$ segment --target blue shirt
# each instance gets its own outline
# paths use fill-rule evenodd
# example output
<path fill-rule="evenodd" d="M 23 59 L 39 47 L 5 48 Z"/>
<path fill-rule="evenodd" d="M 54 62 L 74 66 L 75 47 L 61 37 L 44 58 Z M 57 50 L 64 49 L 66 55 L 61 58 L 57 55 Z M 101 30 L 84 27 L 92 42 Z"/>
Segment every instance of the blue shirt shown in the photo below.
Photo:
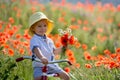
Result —
<path fill-rule="evenodd" d="M 49 61 L 53 61 L 54 60 L 54 56 L 53 52 L 55 48 L 55 46 L 52 40 L 45 35 L 46 36 L 41 36 L 36 34 L 31 38 L 30 43 L 30 48 L 32 52 L 32 54 L 36 56 L 34 52 L 33 51 L 34 48 L 37 47 L 40 49 L 42 55 L 44 55 L 48 60 Z M 33 61 L 33 67 L 40 67 L 44 65 L 38 62 Z M 50 63 L 50 65 L 51 65 L 51 64 Z"/>

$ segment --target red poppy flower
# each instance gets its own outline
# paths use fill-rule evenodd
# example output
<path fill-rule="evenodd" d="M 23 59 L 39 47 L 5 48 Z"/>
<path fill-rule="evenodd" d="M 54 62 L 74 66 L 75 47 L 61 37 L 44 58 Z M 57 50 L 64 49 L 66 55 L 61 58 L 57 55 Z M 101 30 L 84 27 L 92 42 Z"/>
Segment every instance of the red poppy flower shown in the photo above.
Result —
<path fill-rule="evenodd" d="M 65 34 L 61 37 L 61 42 L 63 46 L 67 46 L 68 42 L 68 34 L 67 33 Z"/>
<path fill-rule="evenodd" d="M 116 51 L 116 53 L 120 53 L 120 48 L 117 48 Z"/>
<path fill-rule="evenodd" d="M 73 35 L 71 36 L 70 36 L 69 40 L 69 44 L 73 45 L 75 43 L 75 39 Z"/>

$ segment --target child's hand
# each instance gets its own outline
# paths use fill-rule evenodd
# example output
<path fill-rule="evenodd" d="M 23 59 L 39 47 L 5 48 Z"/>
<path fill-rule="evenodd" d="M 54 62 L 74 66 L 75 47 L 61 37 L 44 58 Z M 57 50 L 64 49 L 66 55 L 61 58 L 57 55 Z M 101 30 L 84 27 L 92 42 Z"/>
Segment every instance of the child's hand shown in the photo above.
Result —
<path fill-rule="evenodd" d="M 46 57 L 42 57 L 41 60 L 43 64 L 48 64 L 48 61 Z"/>

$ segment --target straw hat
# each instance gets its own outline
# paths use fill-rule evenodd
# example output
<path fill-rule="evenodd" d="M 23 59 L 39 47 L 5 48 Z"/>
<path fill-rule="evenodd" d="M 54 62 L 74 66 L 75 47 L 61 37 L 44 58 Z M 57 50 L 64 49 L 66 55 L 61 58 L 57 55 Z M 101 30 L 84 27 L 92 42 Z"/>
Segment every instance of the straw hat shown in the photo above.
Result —
<path fill-rule="evenodd" d="M 37 12 L 35 13 L 30 17 L 29 22 L 29 32 L 32 36 L 33 35 L 35 34 L 30 30 L 32 29 L 30 29 L 32 25 L 39 21 L 43 19 L 46 19 L 48 22 L 48 28 L 46 34 L 48 34 L 52 31 L 53 27 L 53 21 L 47 18 L 47 17 L 44 13 L 40 12 Z"/>

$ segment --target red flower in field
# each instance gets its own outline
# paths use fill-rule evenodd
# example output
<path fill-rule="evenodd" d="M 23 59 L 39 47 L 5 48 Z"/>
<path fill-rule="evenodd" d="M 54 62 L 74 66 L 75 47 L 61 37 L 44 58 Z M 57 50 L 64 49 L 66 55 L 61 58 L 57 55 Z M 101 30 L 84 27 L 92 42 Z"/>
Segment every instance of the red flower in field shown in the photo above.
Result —
<path fill-rule="evenodd" d="M 77 25 L 71 25 L 70 28 L 73 29 L 78 29 L 80 27 Z"/>
<path fill-rule="evenodd" d="M 12 56 L 14 55 L 14 51 L 11 49 L 9 49 L 8 52 L 9 55 Z"/>
<path fill-rule="evenodd" d="M 105 50 L 104 51 L 104 52 L 106 55 L 110 55 L 112 53 L 107 49 Z"/>
<path fill-rule="evenodd" d="M 98 67 L 102 65 L 102 62 L 98 61 L 96 63 L 95 61 L 95 66 Z"/>
<path fill-rule="evenodd" d="M 59 41 L 55 43 L 55 45 L 57 48 L 61 46 L 61 43 Z"/>
<path fill-rule="evenodd" d="M 88 49 L 87 48 L 87 45 L 86 44 L 82 44 L 83 51 L 84 50 Z"/>
<path fill-rule="evenodd" d="M 31 38 L 28 34 L 24 34 L 24 38 L 29 40 Z"/>
<path fill-rule="evenodd" d="M 63 23 L 65 21 L 64 18 L 65 17 L 61 17 L 57 19 L 59 20 L 58 21 Z"/>
<path fill-rule="evenodd" d="M 120 53 L 120 48 L 117 48 L 116 51 L 116 53 Z"/>
<path fill-rule="evenodd" d="M 110 57 L 112 58 L 116 58 L 117 54 L 113 53 L 115 54 L 111 54 Z"/>
<path fill-rule="evenodd" d="M 28 30 L 25 30 L 24 36 L 23 37 L 28 40 L 30 40 L 31 36 L 28 34 Z"/>
<path fill-rule="evenodd" d="M 85 64 L 85 67 L 88 68 L 92 68 L 91 64 Z"/>
<path fill-rule="evenodd" d="M 67 46 L 68 44 L 68 36 L 69 36 L 67 32 L 66 34 L 64 34 L 61 38 L 61 42 L 63 46 Z"/>
<path fill-rule="evenodd" d="M 20 54 L 24 54 L 24 49 L 22 48 L 19 49 Z"/>
<path fill-rule="evenodd" d="M 11 17 L 10 16 L 9 21 L 12 25 L 14 23 L 14 19 Z"/>
<path fill-rule="evenodd" d="M 73 45 L 75 42 L 75 38 L 72 34 L 72 36 L 70 36 L 69 40 L 69 44 Z"/>
<path fill-rule="evenodd" d="M 87 52 L 84 52 L 85 61 L 86 60 L 91 60 L 91 56 L 89 52 L 85 51 Z"/>
<path fill-rule="evenodd" d="M 8 33 L 11 37 L 14 33 L 14 31 L 13 30 L 9 30 Z"/>
<path fill-rule="evenodd" d="M 16 34 L 16 38 L 18 39 L 22 37 L 21 36 L 20 34 Z"/>
<path fill-rule="evenodd" d="M 76 60 L 74 56 L 69 56 L 68 59 L 71 63 L 76 63 Z"/>
<path fill-rule="evenodd" d="M 78 68 L 80 68 L 80 64 L 78 63 L 77 63 L 74 65 Z"/>
<path fill-rule="evenodd" d="M 70 72 L 70 68 L 69 67 L 65 67 L 64 69 L 68 74 Z"/>
<path fill-rule="evenodd" d="M 69 57 L 74 55 L 73 51 L 69 49 L 66 51 L 66 55 Z"/>
<path fill-rule="evenodd" d="M 26 41 L 24 42 L 23 43 L 23 44 L 25 47 L 29 47 L 29 43 L 30 42 Z"/>
<path fill-rule="evenodd" d="M 110 64 L 110 68 L 116 67 L 116 63 L 113 61 L 111 61 Z"/>
<path fill-rule="evenodd" d="M 116 59 L 120 64 L 120 54 L 118 54 L 116 58 Z"/>
<path fill-rule="evenodd" d="M 75 45 L 76 48 L 78 48 L 82 45 L 78 42 L 76 42 Z"/>
<path fill-rule="evenodd" d="M 104 56 L 99 54 L 97 57 L 98 60 L 104 60 L 105 57 Z"/>

